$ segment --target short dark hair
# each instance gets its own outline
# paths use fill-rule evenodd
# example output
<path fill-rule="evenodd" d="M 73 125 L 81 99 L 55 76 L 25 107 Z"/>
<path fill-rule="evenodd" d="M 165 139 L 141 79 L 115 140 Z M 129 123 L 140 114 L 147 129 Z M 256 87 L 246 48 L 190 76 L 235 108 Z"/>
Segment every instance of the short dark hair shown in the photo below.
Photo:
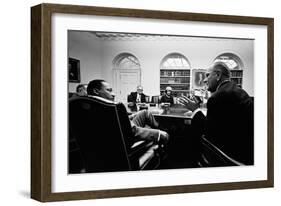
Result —
<path fill-rule="evenodd" d="M 94 90 L 95 89 L 96 89 L 100 90 L 102 87 L 102 83 L 106 81 L 101 79 L 95 79 L 97 80 L 93 80 L 88 83 L 87 92 L 88 95 L 95 95 Z"/>
<path fill-rule="evenodd" d="M 87 86 L 87 84 L 80 84 L 78 85 L 77 85 L 76 90 L 77 94 L 79 92 L 80 88 Z"/>
<path fill-rule="evenodd" d="M 216 70 L 217 72 L 217 70 L 221 71 L 222 75 L 227 78 L 230 78 L 230 71 L 227 65 L 223 62 L 216 62 L 213 67 L 215 71 Z"/>

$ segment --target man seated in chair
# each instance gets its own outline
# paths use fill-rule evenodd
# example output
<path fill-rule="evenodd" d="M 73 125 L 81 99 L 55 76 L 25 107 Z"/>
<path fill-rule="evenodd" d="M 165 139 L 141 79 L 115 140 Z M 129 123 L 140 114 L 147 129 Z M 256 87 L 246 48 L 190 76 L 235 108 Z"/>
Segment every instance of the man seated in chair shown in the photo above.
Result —
<path fill-rule="evenodd" d="M 247 165 L 252 165 L 253 163 L 254 127 L 254 115 L 253 111 L 254 107 L 252 98 L 248 95 L 246 91 L 239 87 L 233 82 L 230 79 L 230 72 L 227 66 L 222 62 L 215 62 L 208 70 L 204 81 L 207 85 L 207 88 L 212 94 L 207 103 L 207 110 L 205 134 L 206 138 L 228 155 L 235 160 Z M 179 102 L 195 113 L 199 110 L 199 102 L 185 97 L 180 97 Z"/>
<path fill-rule="evenodd" d="M 72 96 L 70 98 L 72 99 L 83 96 L 87 96 L 87 84 L 80 84 L 78 85 L 77 85 L 76 89 L 76 93 L 72 94 Z"/>
<path fill-rule="evenodd" d="M 146 110 L 141 110 L 141 111 L 131 116 L 130 117 L 131 124 L 132 130 L 133 133 L 136 138 L 136 141 L 141 140 L 150 140 L 158 142 L 165 144 L 168 142 L 169 136 L 166 132 L 158 129 L 158 124 L 154 118 L 151 113 Z M 104 80 L 102 80 L 96 79 L 98 80 L 93 80 L 89 82 L 87 89 L 88 96 L 93 98 L 97 97 L 103 99 L 109 100 L 113 102 L 115 96 L 109 84 L 109 83 Z M 145 125 L 147 125 L 151 127 L 152 128 L 146 128 Z"/>
<path fill-rule="evenodd" d="M 137 91 L 135 92 L 131 92 L 129 96 L 128 97 L 128 102 L 139 103 L 145 103 L 146 101 L 146 96 L 143 92 L 143 87 L 139 85 L 138 87 L 137 85 Z"/>

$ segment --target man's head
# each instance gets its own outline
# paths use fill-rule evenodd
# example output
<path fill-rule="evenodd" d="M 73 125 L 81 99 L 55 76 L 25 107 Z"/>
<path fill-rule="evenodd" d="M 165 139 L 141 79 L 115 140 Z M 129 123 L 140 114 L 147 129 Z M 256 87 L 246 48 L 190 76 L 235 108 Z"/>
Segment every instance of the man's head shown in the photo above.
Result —
<path fill-rule="evenodd" d="M 143 87 L 139 85 L 138 87 L 137 85 L 137 92 L 138 94 L 142 94 L 143 92 Z"/>
<path fill-rule="evenodd" d="M 207 90 L 211 92 L 215 92 L 219 84 L 223 81 L 230 78 L 230 72 L 226 64 L 222 62 L 216 62 L 207 70 L 206 77 L 204 80 L 204 81 L 207 85 Z"/>
<path fill-rule="evenodd" d="M 80 84 L 76 87 L 76 91 L 77 95 L 82 96 L 87 96 L 87 84 Z"/>
<path fill-rule="evenodd" d="M 97 96 L 99 96 L 109 100 L 114 101 L 115 94 L 112 92 L 112 88 L 110 86 L 107 82 L 103 80 L 97 79 L 98 80 L 93 80 L 89 82 L 87 89 L 87 91 L 88 95 Z"/>
<path fill-rule="evenodd" d="M 172 92 L 172 89 L 169 85 L 167 88 L 166 86 L 165 93 L 169 96 L 170 96 Z"/>

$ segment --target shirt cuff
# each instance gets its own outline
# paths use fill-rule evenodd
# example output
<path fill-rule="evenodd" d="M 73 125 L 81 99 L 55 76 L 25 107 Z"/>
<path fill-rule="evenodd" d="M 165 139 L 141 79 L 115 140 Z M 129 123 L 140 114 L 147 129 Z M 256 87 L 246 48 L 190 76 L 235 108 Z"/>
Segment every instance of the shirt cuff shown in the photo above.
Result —
<path fill-rule="evenodd" d="M 192 112 L 195 114 L 199 111 L 202 111 L 200 110 L 202 109 L 198 108 Z"/>
<path fill-rule="evenodd" d="M 202 111 L 200 110 L 202 109 L 198 108 L 192 112 L 191 118 L 193 118 L 195 114 L 199 111 Z"/>

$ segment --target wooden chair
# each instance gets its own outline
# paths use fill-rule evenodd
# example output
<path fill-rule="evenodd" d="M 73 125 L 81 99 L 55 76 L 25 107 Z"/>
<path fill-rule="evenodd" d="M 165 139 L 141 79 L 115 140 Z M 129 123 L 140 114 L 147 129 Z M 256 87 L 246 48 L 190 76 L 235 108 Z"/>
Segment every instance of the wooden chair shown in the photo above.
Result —
<path fill-rule="evenodd" d="M 158 95 L 154 96 L 152 96 L 151 99 L 151 103 L 159 104 L 160 100 L 160 96 Z"/>
<path fill-rule="evenodd" d="M 80 151 L 83 168 L 71 168 L 70 174 L 73 171 L 85 170 L 85 172 L 100 172 L 123 171 L 147 169 L 155 169 L 159 164 L 160 158 L 157 152 L 158 148 L 158 145 L 151 142 L 139 141 L 141 142 L 136 142 L 133 137 L 130 123 L 125 106 L 121 103 L 117 104 L 98 98 L 84 97 L 80 97 L 69 101 L 69 137 L 77 142 L 77 147 Z M 71 155 L 71 151 L 69 151 L 69 166 L 73 160 L 74 161 L 73 155 Z"/>
<path fill-rule="evenodd" d="M 215 145 L 210 141 L 204 137 L 202 137 L 201 140 L 201 158 L 199 162 L 199 165 L 203 167 L 207 167 L 226 166 L 240 166 L 244 165 L 244 164 L 232 158 L 227 154 Z"/>
<path fill-rule="evenodd" d="M 225 137 L 219 137 L 223 139 L 218 139 L 206 136 L 201 138 L 201 151 L 202 155 L 201 162 L 202 166 L 229 166 L 254 165 L 254 97 L 251 97 L 244 102 L 245 107 L 244 105 L 241 109 L 241 114 L 243 114 L 243 118 L 240 119 L 239 122 L 234 129 L 238 131 L 229 131 L 229 135 L 226 131 L 225 133 Z M 227 139 L 231 137 L 233 139 Z"/>
<path fill-rule="evenodd" d="M 193 117 L 191 123 L 193 143 L 193 147 L 194 149 L 193 154 L 198 160 L 197 164 L 201 167 L 206 167 L 227 166 L 238 166 L 245 165 L 231 157 L 230 156 L 227 151 L 223 151 L 223 149 L 218 147 L 215 143 L 210 141 L 204 134 L 205 133 L 204 128 L 206 128 L 206 119 L 204 115 L 201 111 L 198 111 Z"/>

